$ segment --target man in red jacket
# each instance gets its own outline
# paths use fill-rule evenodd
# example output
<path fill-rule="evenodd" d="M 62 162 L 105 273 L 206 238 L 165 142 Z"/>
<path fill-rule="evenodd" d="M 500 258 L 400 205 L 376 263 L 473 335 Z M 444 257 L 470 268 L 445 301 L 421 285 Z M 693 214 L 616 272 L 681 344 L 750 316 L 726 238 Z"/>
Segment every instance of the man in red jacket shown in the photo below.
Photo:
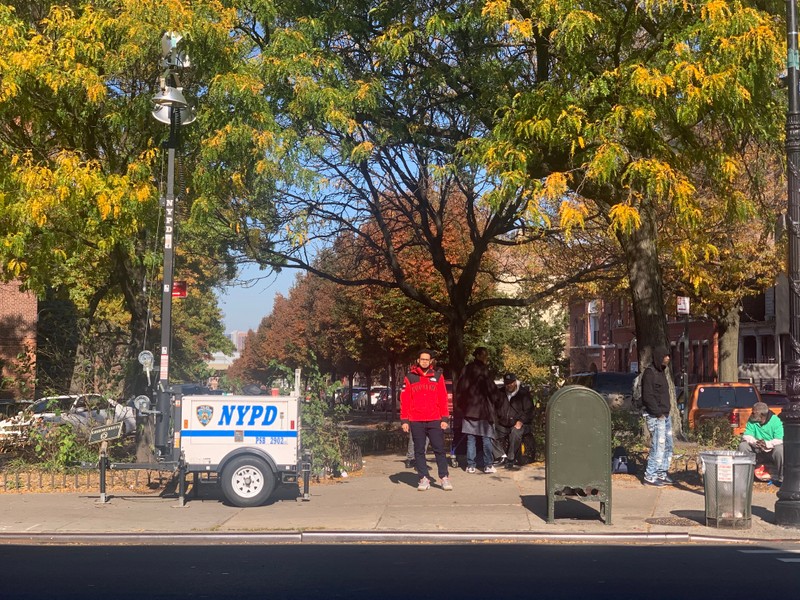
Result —
<path fill-rule="evenodd" d="M 406 375 L 403 388 L 400 395 L 400 414 L 403 432 L 411 432 L 414 445 L 416 467 L 419 478 L 418 491 L 424 491 L 430 489 L 429 471 L 425 457 L 426 437 L 430 442 L 436 459 L 440 483 L 443 490 L 449 491 L 453 489 L 449 476 L 447 459 L 444 450 L 444 432 L 447 428 L 449 416 L 445 383 L 443 374 L 431 368 L 431 354 L 429 350 L 420 350 L 415 364 Z"/>

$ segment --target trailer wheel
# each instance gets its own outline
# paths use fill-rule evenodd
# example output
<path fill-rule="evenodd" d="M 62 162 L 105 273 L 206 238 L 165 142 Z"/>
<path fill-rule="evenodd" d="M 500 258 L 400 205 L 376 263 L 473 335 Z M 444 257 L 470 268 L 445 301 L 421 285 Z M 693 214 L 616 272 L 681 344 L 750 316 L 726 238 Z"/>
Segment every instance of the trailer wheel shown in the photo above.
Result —
<path fill-rule="evenodd" d="M 276 478 L 269 466 L 260 458 L 245 455 L 234 458 L 225 467 L 221 476 L 221 484 L 224 495 L 229 502 L 238 507 L 248 507 L 261 505 L 267 500 L 274 490 L 276 483 Z"/>

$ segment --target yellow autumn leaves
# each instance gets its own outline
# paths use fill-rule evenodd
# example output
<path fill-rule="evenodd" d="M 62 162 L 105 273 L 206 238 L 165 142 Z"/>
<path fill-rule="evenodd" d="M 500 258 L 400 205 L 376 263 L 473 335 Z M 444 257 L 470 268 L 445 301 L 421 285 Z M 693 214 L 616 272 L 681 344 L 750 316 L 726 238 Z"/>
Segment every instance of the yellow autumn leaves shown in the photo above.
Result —
<path fill-rule="evenodd" d="M 85 208 L 85 198 L 94 198 L 96 212 L 87 214 L 87 218 L 103 220 L 119 218 L 126 202 L 144 203 L 153 200 L 154 190 L 148 182 L 137 182 L 128 176 L 108 175 L 104 174 L 98 161 L 84 160 L 76 153 L 63 151 L 49 164 L 36 163 L 30 154 L 13 157 L 11 163 L 15 166 L 14 177 L 18 181 L 21 200 L 25 201 L 23 211 L 36 226 L 43 227 L 47 224 L 49 214 L 78 207 Z M 144 160 L 152 159 L 152 152 L 139 157 Z M 134 172 L 137 166 L 133 165 L 129 171 Z"/>

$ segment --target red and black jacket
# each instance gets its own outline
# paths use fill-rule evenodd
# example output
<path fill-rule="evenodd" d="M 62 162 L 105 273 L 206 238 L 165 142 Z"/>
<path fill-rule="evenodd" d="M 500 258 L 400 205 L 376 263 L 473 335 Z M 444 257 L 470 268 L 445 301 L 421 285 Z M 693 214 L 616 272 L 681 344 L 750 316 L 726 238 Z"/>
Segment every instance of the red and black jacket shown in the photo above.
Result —
<path fill-rule="evenodd" d="M 447 394 L 444 378 L 441 372 L 430 369 L 424 370 L 416 364 L 406 375 L 403 388 L 400 395 L 400 414 L 401 422 L 418 421 L 432 421 L 436 420 L 447 421 L 449 417 Z"/>

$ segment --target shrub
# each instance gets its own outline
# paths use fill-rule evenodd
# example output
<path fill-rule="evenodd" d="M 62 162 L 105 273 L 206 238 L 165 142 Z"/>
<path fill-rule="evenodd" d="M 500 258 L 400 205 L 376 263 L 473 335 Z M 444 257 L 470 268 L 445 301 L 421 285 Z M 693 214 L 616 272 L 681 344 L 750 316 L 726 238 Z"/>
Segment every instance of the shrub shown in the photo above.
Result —
<path fill-rule="evenodd" d="M 643 420 L 640 413 L 626 410 L 612 410 L 611 415 L 612 437 L 612 449 L 622 446 L 629 451 L 646 448 L 648 443 L 644 435 L 644 429 Z"/>
<path fill-rule="evenodd" d="M 734 436 L 729 420 L 723 417 L 709 419 L 704 419 L 696 423 L 694 431 L 694 439 L 699 445 L 704 446 L 722 448 L 733 448 L 738 447 L 738 439 Z"/>
<path fill-rule="evenodd" d="M 96 462 L 98 458 L 98 448 L 89 445 L 84 437 L 79 436 L 70 424 L 43 424 L 31 427 L 27 448 L 32 452 L 37 462 L 46 469 L 61 469 L 84 462 Z"/>

